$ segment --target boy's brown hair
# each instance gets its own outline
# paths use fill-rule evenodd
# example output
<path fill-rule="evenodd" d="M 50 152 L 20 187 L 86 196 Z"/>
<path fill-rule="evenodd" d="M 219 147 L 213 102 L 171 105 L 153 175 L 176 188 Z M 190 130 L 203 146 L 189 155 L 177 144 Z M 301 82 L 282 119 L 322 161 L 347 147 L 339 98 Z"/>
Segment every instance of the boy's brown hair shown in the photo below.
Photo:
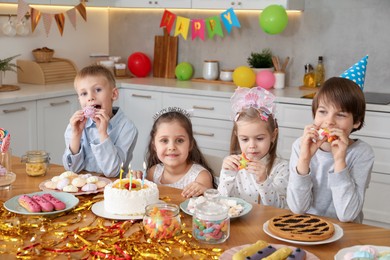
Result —
<path fill-rule="evenodd" d="M 320 102 L 321 101 L 327 104 L 333 104 L 336 108 L 340 109 L 344 112 L 352 113 L 353 117 L 353 124 L 360 122 L 360 126 L 352 130 L 352 132 L 359 130 L 363 127 L 364 123 L 365 114 L 366 106 L 365 98 L 363 92 L 357 84 L 350 80 L 345 78 L 337 77 L 332 77 L 325 81 L 316 94 L 313 100 L 312 105 L 312 114 L 313 118 L 314 118 Z"/>
<path fill-rule="evenodd" d="M 101 65 L 90 65 L 86 67 L 85 67 L 78 72 L 75 78 L 75 82 L 80 79 L 84 78 L 88 76 L 102 76 L 106 78 L 109 83 L 110 86 L 114 88 L 115 86 L 116 88 L 116 81 L 114 76 L 112 72 L 107 68 Z"/>

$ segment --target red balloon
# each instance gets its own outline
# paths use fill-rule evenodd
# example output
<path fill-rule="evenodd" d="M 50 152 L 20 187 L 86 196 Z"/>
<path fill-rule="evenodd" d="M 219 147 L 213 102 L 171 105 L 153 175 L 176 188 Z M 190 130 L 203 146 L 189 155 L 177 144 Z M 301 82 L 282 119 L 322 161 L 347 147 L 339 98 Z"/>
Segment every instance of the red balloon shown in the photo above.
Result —
<path fill-rule="evenodd" d="M 151 62 L 148 56 L 145 54 L 141 52 L 135 52 L 128 57 L 128 67 L 131 73 L 135 75 L 137 77 L 145 77 L 150 73 L 151 69 Z"/>
<path fill-rule="evenodd" d="M 261 87 L 265 89 L 269 89 L 273 87 L 275 82 L 275 78 L 273 72 L 272 72 L 268 70 L 262 70 L 264 71 L 259 71 L 257 75 L 256 76 L 256 84 Z"/>

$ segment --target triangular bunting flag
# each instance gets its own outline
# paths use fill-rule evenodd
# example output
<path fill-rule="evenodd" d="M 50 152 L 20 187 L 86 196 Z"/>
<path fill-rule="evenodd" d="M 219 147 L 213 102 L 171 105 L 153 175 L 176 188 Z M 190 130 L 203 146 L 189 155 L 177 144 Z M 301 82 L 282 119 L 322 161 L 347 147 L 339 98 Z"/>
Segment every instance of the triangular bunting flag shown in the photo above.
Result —
<path fill-rule="evenodd" d="M 230 35 L 231 30 L 233 26 L 240 28 L 240 24 L 236 15 L 233 8 L 230 8 L 221 14 L 221 18 L 223 23 L 226 28 L 227 31 Z"/>
<path fill-rule="evenodd" d="M 166 10 L 165 10 L 163 14 L 163 16 L 160 23 L 160 28 L 165 27 L 166 27 L 168 34 L 170 34 L 172 28 L 176 17 L 176 15 Z"/>
<path fill-rule="evenodd" d="M 366 70 L 368 58 L 368 54 L 367 56 L 363 57 L 360 61 L 356 63 L 343 73 L 339 76 L 341 77 L 352 80 L 354 82 L 363 90 L 364 86 Z"/>
<path fill-rule="evenodd" d="M 213 38 L 215 34 L 219 35 L 222 37 L 223 37 L 223 33 L 221 23 L 217 15 L 213 17 L 207 18 L 205 21 L 208 34 L 209 38 L 211 39 Z"/>
<path fill-rule="evenodd" d="M 31 8 L 30 10 L 31 26 L 32 31 L 33 33 L 41 17 L 41 12 L 38 10 L 34 8 Z"/>
<path fill-rule="evenodd" d="M 46 36 L 48 36 L 51 28 L 53 18 L 53 14 L 48 13 L 44 13 L 42 14 L 44 27 L 45 28 Z"/>
<path fill-rule="evenodd" d="M 174 36 L 181 34 L 182 36 L 185 40 L 187 39 L 190 22 L 190 19 L 184 17 L 178 16 L 177 18 L 175 32 Z"/>
<path fill-rule="evenodd" d="M 76 28 L 76 8 L 71 8 L 73 9 L 68 10 L 66 13 L 70 21 L 74 28 L 75 30 Z"/>
<path fill-rule="evenodd" d="M 204 42 L 205 28 L 205 23 L 203 19 L 196 19 L 192 20 L 192 40 L 193 40 L 197 37 L 201 38 Z"/>
<path fill-rule="evenodd" d="M 18 0 L 17 15 L 17 19 L 16 23 L 19 23 L 29 10 L 30 8 L 28 4 L 24 1 L 22 0 Z"/>
<path fill-rule="evenodd" d="M 85 4 L 81 3 L 78 5 L 74 7 L 78 10 L 78 11 L 85 21 L 87 21 L 87 16 Z"/>
<path fill-rule="evenodd" d="M 56 14 L 54 15 L 57 25 L 57 26 L 60 32 L 60 33 L 62 37 L 65 23 L 65 17 L 63 13 L 58 13 L 60 14 Z"/>

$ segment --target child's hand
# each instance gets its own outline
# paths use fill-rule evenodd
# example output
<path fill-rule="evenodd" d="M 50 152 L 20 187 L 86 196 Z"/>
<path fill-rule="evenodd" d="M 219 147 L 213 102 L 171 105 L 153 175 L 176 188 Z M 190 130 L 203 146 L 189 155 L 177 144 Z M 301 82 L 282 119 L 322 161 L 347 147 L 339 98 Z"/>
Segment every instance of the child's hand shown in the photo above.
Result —
<path fill-rule="evenodd" d="M 267 170 L 266 165 L 265 165 L 260 161 L 249 161 L 246 170 L 250 173 L 254 174 L 257 183 L 263 183 L 267 178 Z"/>
<path fill-rule="evenodd" d="M 226 157 L 225 158 L 223 161 L 222 168 L 226 170 L 237 171 L 238 171 L 240 163 L 241 155 L 230 155 Z"/>
<path fill-rule="evenodd" d="M 332 142 L 331 145 L 331 152 L 332 152 L 335 163 L 335 172 L 338 172 L 344 169 L 346 166 L 345 157 L 346 159 L 346 153 L 349 143 L 349 136 L 343 130 L 334 128 L 335 129 L 331 129 L 331 134 L 338 137 L 337 138 L 337 139 Z"/>
<path fill-rule="evenodd" d="M 301 150 L 300 155 L 310 160 L 315 153 L 321 145 L 325 142 L 326 142 L 326 137 L 321 140 L 320 140 L 318 131 L 319 127 L 313 124 L 305 126 L 303 135 L 301 141 Z"/>
<path fill-rule="evenodd" d="M 193 182 L 191 183 L 185 187 L 184 188 L 181 194 L 183 197 L 188 198 L 199 196 L 203 194 L 206 189 L 207 191 L 207 187 L 206 187 L 201 184 L 197 182 Z"/>
<path fill-rule="evenodd" d="M 93 120 L 95 121 L 100 137 L 100 141 L 103 142 L 107 137 L 108 139 L 108 135 L 107 131 L 110 118 L 110 117 L 106 112 L 104 109 L 97 109 L 95 113 L 95 116 Z"/>
<path fill-rule="evenodd" d="M 84 116 L 84 114 L 83 110 L 79 110 L 75 112 L 70 119 L 70 122 L 69 122 L 73 132 L 73 135 L 80 136 L 81 136 L 83 130 L 85 126 L 87 120 L 86 119 Z"/>

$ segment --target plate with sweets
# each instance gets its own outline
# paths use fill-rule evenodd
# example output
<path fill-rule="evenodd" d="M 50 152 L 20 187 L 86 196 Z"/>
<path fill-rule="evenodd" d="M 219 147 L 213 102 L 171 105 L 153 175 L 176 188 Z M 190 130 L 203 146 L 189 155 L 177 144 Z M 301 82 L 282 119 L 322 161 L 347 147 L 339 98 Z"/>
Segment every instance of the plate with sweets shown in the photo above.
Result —
<path fill-rule="evenodd" d="M 263 229 L 265 233 L 274 238 L 282 241 L 300 245 L 317 245 L 330 243 L 339 240 L 343 235 L 343 229 L 338 225 L 330 222 L 320 217 L 307 214 L 291 214 L 293 213 L 274 217 L 263 224 Z"/>
<path fill-rule="evenodd" d="M 246 245 L 237 246 L 229 249 L 225 251 L 220 255 L 219 260 L 232 260 L 233 255 L 242 249 L 246 247 L 251 246 L 251 244 L 244 244 Z M 296 247 L 280 244 L 267 244 L 273 247 L 277 250 L 284 247 L 289 247 L 294 251 L 299 248 L 297 247 Z M 319 258 L 312 253 L 306 250 L 303 251 L 306 253 L 306 260 L 319 260 Z"/>
<path fill-rule="evenodd" d="M 64 192 L 70 193 L 74 195 L 83 195 L 99 193 L 104 191 L 104 187 L 112 182 L 110 179 L 103 177 L 98 176 L 94 176 L 90 174 L 78 174 L 67 171 L 67 172 L 62 173 L 61 175 L 55 176 L 51 179 L 44 181 L 39 184 L 39 188 L 43 191 Z M 89 178 L 92 178 L 92 182 L 88 181 L 88 183 L 95 183 L 95 185 L 98 181 L 100 184 L 105 186 L 99 187 L 95 190 L 91 190 L 85 191 L 82 190 L 82 187 L 79 187 L 73 191 L 65 191 L 57 188 L 56 184 L 64 179 L 68 179 L 70 185 L 75 178 L 81 178 L 85 179 L 86 183 Z"/>
<path fill-rule="evenodd" d="M 40 216 L 57 214 L 63 212 L 67 211 L 73 208 L 78 205 L 79 201 L 79 199 L 72 194 L 67 193 L 63 192 L 52 192 L 40 191 L 42 192 L 37 192 L 26 194 L 22 194 L 15 196 L 4 203 L 4 206 L 8 211 L 24 215 L 33 215 Z M 64 203 L 65 203 L 65 209 L 61 210 L 55 210 L 48 212 L 31 212 L 29 211 L 19 204 L 18 200 L 20 196 L 25 195 L 32 197 L 33 195 L 37 195 L 41 196 L 46 193 L 52 194 L 51 195 Z"/>

